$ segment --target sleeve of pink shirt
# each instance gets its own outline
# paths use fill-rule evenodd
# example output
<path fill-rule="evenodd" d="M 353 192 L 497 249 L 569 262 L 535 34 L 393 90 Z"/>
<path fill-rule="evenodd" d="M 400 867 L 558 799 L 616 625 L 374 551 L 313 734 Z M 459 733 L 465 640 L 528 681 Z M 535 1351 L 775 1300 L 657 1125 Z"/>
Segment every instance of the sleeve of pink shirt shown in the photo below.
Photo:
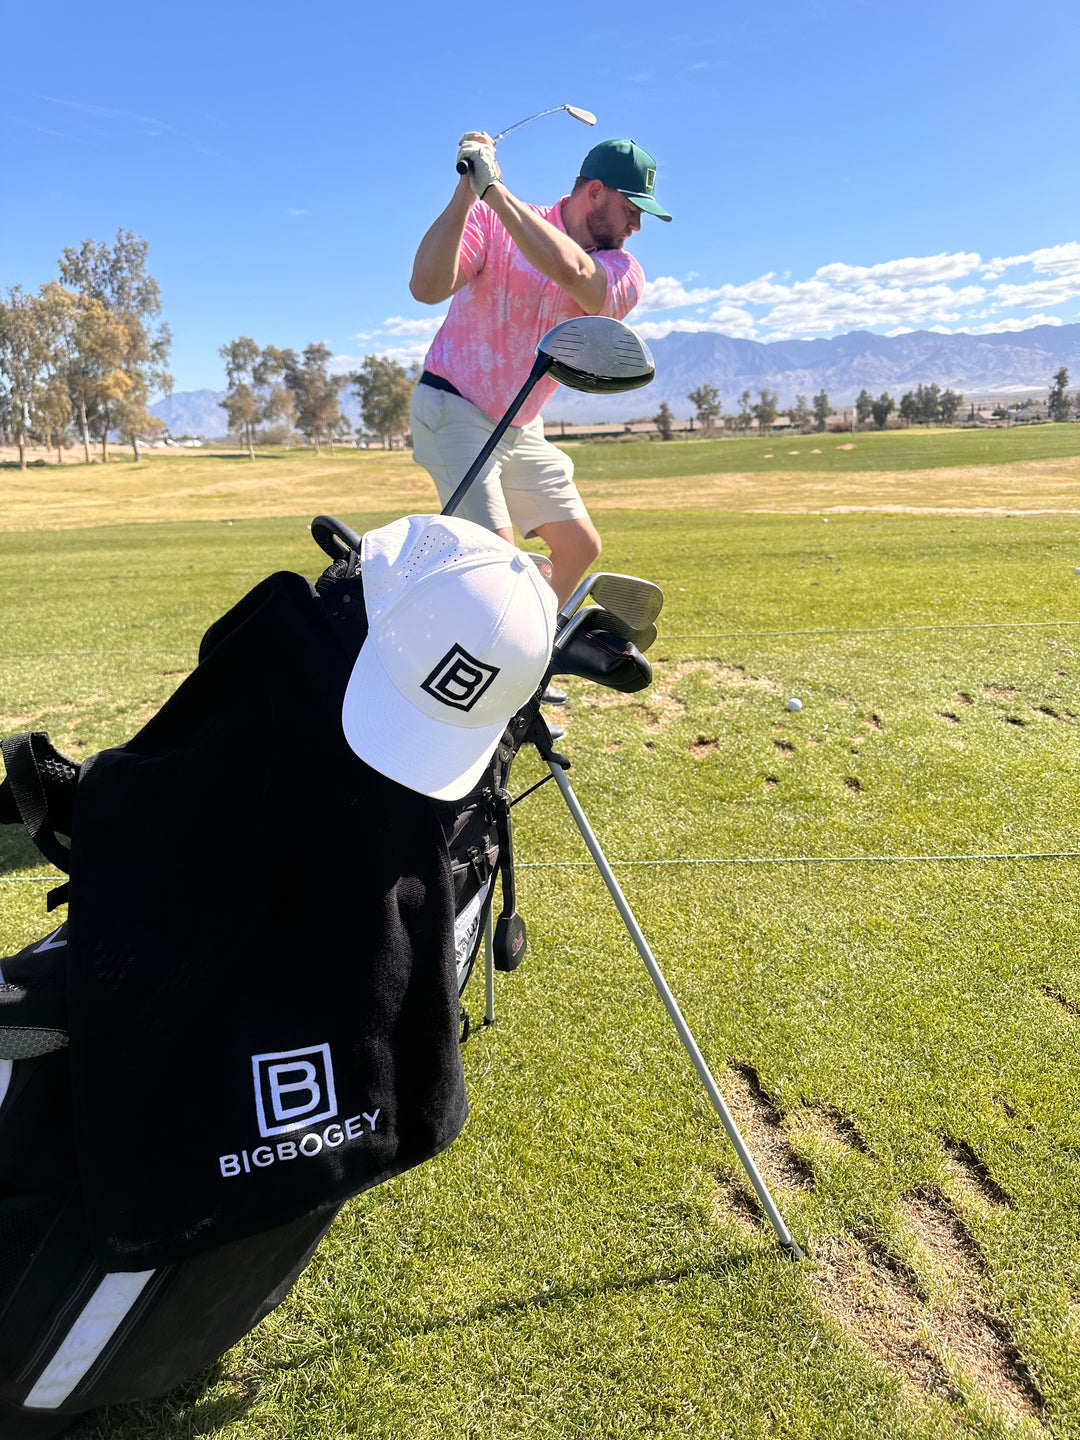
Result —
<path fill-rule="evenodd" d="M 472 279 L 483 268 L 489 237 L 489 229 L 486 219 L 494 213 L 481 203 L 474 203 L 468 217 L 463 235 L 459 252 L 459 267 L 468 279 Z"/>
<path fill-rule="evenodd" d="M 644 274 L 638 261 L 631 255 L 622 251 L 597 252 L 595 257 L 606 271 L 608 283 L 606 300 L 602 312 L 604 316 L 621 319 L 639 302 L 645 285 Z"/>

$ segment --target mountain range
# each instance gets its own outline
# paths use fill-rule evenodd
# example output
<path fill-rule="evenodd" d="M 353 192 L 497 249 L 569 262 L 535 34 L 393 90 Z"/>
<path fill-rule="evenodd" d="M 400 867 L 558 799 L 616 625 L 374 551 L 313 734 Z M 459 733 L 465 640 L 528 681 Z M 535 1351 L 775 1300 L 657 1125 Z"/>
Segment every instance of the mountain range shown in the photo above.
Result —
<path fill-rule="evenodd" d="M 935 383 L 970 396 L 1021 392 L 1046 393 L 1055 372 L 1064 364 L 1080 382 L 1080 323 L 996 334 L 943 334 L 923 330 L 890 337 L 865 331 L 853 331 L 827 339 L 762 342 L 728 337 L 710 331 L 676 332 L 650 343 L 657 375 L 647 390 L 613 395 L 592 395 L 560 388 L 545 405 L 545 419 L 579 423 L 623 420 L 654 413 L 665 400 L 678 418 L 691 413 L 687 394 L 705 382 L 719 391 L 724 411 L 736 411 L 741 391 L 775 390 L 782 408 L 794 404 L 797 393 L 810 399 L 824 388 L 834 407 L 852 403 L 861 389 L 899 396 L 918 385 Z M 218 404 L 226 391 L 201 390 L 175 393 L 151 406 L 152 412 L 165 420 L 173 435 L 219 436 L 225 432 L 224 413 Z M 359 403 L 350 392 L 344 392 L 342 409 L 359 426 Z"/>

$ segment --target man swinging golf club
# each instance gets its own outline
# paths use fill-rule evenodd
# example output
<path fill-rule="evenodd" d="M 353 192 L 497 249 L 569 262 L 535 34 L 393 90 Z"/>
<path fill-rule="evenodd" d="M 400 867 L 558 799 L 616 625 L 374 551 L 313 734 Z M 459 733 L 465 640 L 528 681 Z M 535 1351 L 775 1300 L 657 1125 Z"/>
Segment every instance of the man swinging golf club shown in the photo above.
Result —
<path fill-rule="evenodd" d="M 622 248 L 640 225 L 642 212 L 672 219 L 654 198 L 656 163 L 652 156 L 630 139 L 601 141 L 586 156 L 571 194 L 549 208 L 529 205 L 516 198 L 502 181 L 493 143 L 484 131 L 463 136 L 457 158 L 465 167 L 451 201 L 424 236 L 416 255 L 409 289 L 416 300 L 435 305 L 453 296 L 448 315 L 430 347 L 412 402 L 413 457 L 429 471 L 445 504 L 528 375 L 540 337 L 561 321 L 585 314 L 623 318 L 638 301 L 646 284 L 640 264 Z M 526 538 L 538 535 L 550 549 L 553 587 L 563 602 L 601 551 L 600 539 L 573 481 L 573 463 L 545 438 L 539 412 L 558 382 L 542 378 L 525 401 L 485 469 L 472 486 L 458 513 L 512 541 L 514 524 Z"/>

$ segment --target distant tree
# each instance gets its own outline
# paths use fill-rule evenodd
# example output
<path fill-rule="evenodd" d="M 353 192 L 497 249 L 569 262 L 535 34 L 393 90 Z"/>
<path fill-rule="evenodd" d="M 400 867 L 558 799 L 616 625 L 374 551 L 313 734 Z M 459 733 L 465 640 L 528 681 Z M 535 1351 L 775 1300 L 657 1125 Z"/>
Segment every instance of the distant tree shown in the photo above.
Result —
<path fill-rule="evenodd" d="M 46 315 L 39 298 L 25 293 L 19 285 L 9 288 L 7 302 L 0 300 L 0 425 L 15 436 L 19 452 L 20 469 L 26 469 L 25 449 L 48 382 L 51 358 L 50 333 L 45 321 Z"/>
<path fill-rule="evenodd" d="M 65 443 L 71 444 L 72 402 L 63 374 L 57 369 L 49 378 L 39 395 L 36 419 L 46 445 L 57 450 L 57 463 L 63 463 L 62 449 Z"/>
<path fill-rule="evenodd" d="M 954 421 L 963 401 L 963 395 L 955 392 L 951 389 L 947 389 L 941 393 L 938 405 L 940 422 L 944 425 L 951 425 Z"/>
<path fill-rule="evenodd" d="M 801 431 L 805 430 L 809 427 L 812 417 L 812 412 L 807 403 L 807 396 L 797 393 L 795 406 L 788 410 L 787 413 L 793 425 Z"/>
<path fill-rule="evenodd" d="M 770 432 L 778 413 L 778 402 L 776 393 L 768 389 L 761 389 L 759 402 L 752 407 L 753 413 L 758 422 L 760 433 Z"/>
<path fill-rule="evenodd" d="M 297 428 L 312 439 L 317 453 L 320 453 L 320 437 L 328 434 L 339 415 L 340 389 L 349 382 L 346 375 L 330 375 L 327 368 L 333 352 L 324 344 L 318 342 L 307 345 L 303 352 L 303 364 L 292 350 L 281 351 L 284 382 L 295 398 Z"/>
<path fill-rule="evenodd" d="M 253 338 L 242 336 L 219 347 L 219 354 L 225 362 L 228 391 L 224 400 L 217 403 L 227 412 L 229 430 L 244 438 L 247 444 L 249 459 L 254 460 L 253 438 L 255 429 L 261 417 L 260 399 L 256 391 L 253 372 L 263 354 Z"/>
<path fill-rule="evenodd" d="M 125 338 L 124 355 L 118 368 L 123 372 L 124 384 L 117 380 L 97 392 L 92 416 L 88 413 L 89 426 L 102 442 L 103 460 L 108 458 L 108 434 L 114 423 L 114 412 L 117 401 L 145 405 L 151 391 L 170 392 L 173 381 L 166 368 L 172 339 L 168 327 L 157 320 L 161 309 L 158 282 L 146 272 L 148 245 L 146 240 L 120 228 L 113 246 L 86 239 L 80 249 L 66 248 L 59 259 L 60 277 L 66 287 L 102 304 L 111 313 Z"/>
<path fill-rule="evenodd" d="M 668 441 L 673 438 L 674 428 L 674 416 L 667 402 L 661 403 L 658 413 L 652 418 L 662 441 Z"/>
<path fill-rule="evenodd" d="M 1049 391 L 1048 404 L 1048 418 L 1054 421 L 1064 421 L 1068 419 L 1070 408 L 1070 400 L 1066 393 L 1069 380 L 1068 368 L 1063 366 L 1056 371 Z"/>
<path fill-rule="evenodd" d="M 56 340 L 56 364 L 69 393 L 73 422 L 78 424 L 83 443 L 85 463 L 90 464 L 90 420 L 123 396 L 132 387 L 122 367 L 129 345 L 129 331 L 123 319 L 115 314 L 99 299 L 64 288 L 56 281 L 50 281 L 41 287 L 40 298 L 48 314 L 48 323 Z"/>
<path fill-rule="evenodd" d="M 915 424 L 919 417 L 918 406 L 914 392 L 909 391 L 902 394 L 898 412 L 901 419 L 905 425 Z"/>
<path fill-rule="evenodd" d="M 750 426 L 753 416 L 751 401 L 751 390 L 745 389 L 739 397 L 740 407 L 736 420 L 737 425 L 740 431 L 746 431 Z"/>
<path fill-rule="evenodd" d="M 884 428 L 890 415 L 895 408 L 895 403 L 892 397 L 884 391 L 877 400 L 872 402 L 871 412 L 875 427 L 879 430 Z"/>
<path fill-rule="evenodd" d="M 935 383 L 925 386 L 920 383 L 917 387 L 915 393 L 915 402 L 918 421 L 928 426 L 937 423 L 941 417 L 940 403 L 941 399 L 940 387 Z"/>
<path fill-rule="evenodd" d="M 113 411 L 114 426 L 125 441 L 131 445 L 137 462 L 142 459 L 140 445 L 142 441 L 156 442 L 167 428 L 163 420 L 150 414 L 147 407 L 145 392 L 133 387 L 116 404 Z"/>
<path fill-rule="evenodd" d="M 695 408 L 696 415 L 703 429 L 707 432 L 722 413 L 722 405 L 719 391 L 713 386 L 704 383 L 686 396 Z"/>
<path fill-rule="evenodd" d="M 824 431 L 831 409 L 827 393 L 823 390 L 813 397 L 813 413 L 818 431 Z"/>
<path fill-rule="evenodd" d="M 871 418 L 873 405 L 873 398 L 864 387 L 860 392 L 855 402 L 855 412 L 856 420 L 859 425 L 866 425 Z"/>
<path fill-rule="evenodd" d="M 414 386 L 405 368 L 388 358 L 368 354 L 363 360 L 360 369 L 349 374 L 354 393 L 360 401 L 363 423 L 368 430 L 380 436 L 385 448 L 391 448 L 393 436 L 406 432 L 409 424 L 409 407 Z"/>

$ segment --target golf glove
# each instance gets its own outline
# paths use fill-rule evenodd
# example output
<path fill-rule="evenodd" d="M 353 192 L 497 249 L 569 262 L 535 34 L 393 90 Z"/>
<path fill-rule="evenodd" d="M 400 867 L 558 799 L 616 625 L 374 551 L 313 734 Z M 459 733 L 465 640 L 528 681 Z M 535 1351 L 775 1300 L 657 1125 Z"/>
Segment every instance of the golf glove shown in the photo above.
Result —
<path fill-rule="evenodd" d="M 480 139 L 474 131 L 463 136 L 460 142 L 457 160 L 468 164 L 471 189 L 481 198 L 490 185 L 501 178 L 501 171 L 496 160 L 494 144 L 486 138 Z"/>

